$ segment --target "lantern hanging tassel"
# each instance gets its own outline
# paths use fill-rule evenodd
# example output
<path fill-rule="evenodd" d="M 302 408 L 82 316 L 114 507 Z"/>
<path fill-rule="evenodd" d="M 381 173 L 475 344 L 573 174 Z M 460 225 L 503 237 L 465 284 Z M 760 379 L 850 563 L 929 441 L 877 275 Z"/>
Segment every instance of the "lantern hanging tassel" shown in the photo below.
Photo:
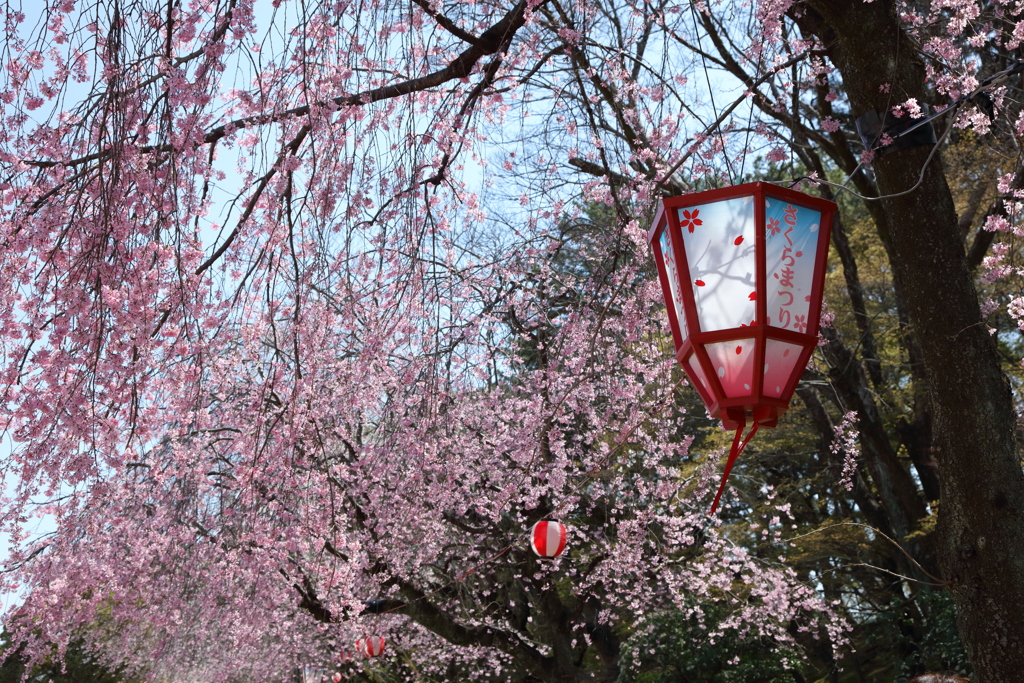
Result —
<path fill-rule="evenodd" d="M 723 493 L 732 468 L 735 461 L 739 455 L 744 449 L 758 429 L 759 423 L 755 420 L 750 431 L 741 444 L 740 441 L 745 424 L 745 420 L 741 418 L 737 427 L 733 443 L 726 464 L 720 486 L 713 502 L 710 512 L 711 516 L 715 513 L 720 499 Z"/>

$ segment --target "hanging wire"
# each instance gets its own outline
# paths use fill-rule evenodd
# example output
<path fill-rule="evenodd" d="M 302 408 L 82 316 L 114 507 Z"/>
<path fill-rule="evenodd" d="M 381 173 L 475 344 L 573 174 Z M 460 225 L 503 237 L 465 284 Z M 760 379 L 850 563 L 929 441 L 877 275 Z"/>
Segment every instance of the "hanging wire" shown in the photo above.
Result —
<path fill-rule="evenodd" d="M 890 137 L 895 140 L 914 131 L 928 123 L 942 116 L 959 111 L 960 107 L 967 103 L 971 103 L 981 95 L 986 94 L 988 90 L 1003 84 L 1011 76 L 1024 72 L 1024 62 L 1016 61 L 1008 68 L 996 73 L 982 81 L 973 91 L 956 99 L 953 103 L 939 111 L 921 119 L 905 130 Z M 804 175 L 793 180 L 791 186 L 805 180 L 836 188 L 832 198 L 834 202 L 840 191 L 844 191 L 864 201 L 877 201 L 901 196 L 911 193 L 922 184 L 927 168 L 951 130 L 956 120 L 955 115 L 949 121 L 943 133 L 937 141 L 922 167 L 918 180 L 911 188 L 900 192 L 874 197 L 865 196 L 851 190 L 847 186 L 854 176 L 865 166 L 866 162 L 862 160 L 842 184 L 833 183 L 829 181 Z M 874 152 L 886 148 L 877 146 L 878 139 L 867 151 Z"/>
<path fill-rule="evenodd" d="M 922 184 L 927 168 L 944 141 L 951 131 L 956 119 L 952 118 L 942 134 L 934 145 L 929 155 L 922 166 L 917 182 L 908 189 L 894 193 L 872 197 L 862 195 L 848 188 L 848 184 L 855 174 L 865 165 L 865 161 L 860 162 L 843 184 L 833 183 L 829 181 L 809 176 L 802 176 L 791 182 L 791 187 L 805 179 L 815 183 L 837 188 L 832 197 L 833 202 L 841 191 L 845 191 L 851 195 L 865 201 L 878 201 L 901 196 L 912 193 Z M 945 109 L 940 113 L 947 113 L 954 106 Z M 893 136 L 894 139 L 900 136 Z M 905 131 L 902 135 L 910 131 Z"/>
<path fill-rule="evenodd" d="M 699 30 L 697 24 L 696 14 L 693 2 L 690 2 L 690 9 L 699 50 L 708 88 L 709 95 L 714 115 L 716 120 L 719 118 L 713 92 L 713 88 L 711 84 Z M 725 139 L 720 127 L 718 127 L 718 135 L 722 144 L 723 155 L 729 175 L 731 184 L 735 184 L 735 175 L 728 154 L 725 153 Z"/>
<path fill-rule="evenodd" d="M 753 83 L 751 92 L 769 80 L 782 70 L 806 58 L 808 53 L 801 53 L 776 66 L 771 70 Z M 704 130 L 700 135 L 711 135 L 714 130 L 718 128 L 728 115 L 730 115 L 747 97 L 741 96 L 728 106 L 713 122 L 706 126 Z M 682 154 L 664 174 L 659 182 L 659 186 L 664 186 L 694 153 L 696 145 L 692 145 L 686 152 Z"/>
<path fill-rule="evenodd" d="M 754 92 L 750 92 L 750 107 L 743 148 L 741 156 L 741 167 L 739 175 L 740 180 L 743 179 L 750 135 L 753 115 L 755 106 L 754 99 Z M 761 48 L 758 52 L 758 57 L 754 73 L 755 78 L 761 71 L 761 67 L 764 54 L 763 44 Z M 753 31 L 754 18 L 754 3 L 750 3 L 750 13 L 748 19 L 748 30 Z"/>

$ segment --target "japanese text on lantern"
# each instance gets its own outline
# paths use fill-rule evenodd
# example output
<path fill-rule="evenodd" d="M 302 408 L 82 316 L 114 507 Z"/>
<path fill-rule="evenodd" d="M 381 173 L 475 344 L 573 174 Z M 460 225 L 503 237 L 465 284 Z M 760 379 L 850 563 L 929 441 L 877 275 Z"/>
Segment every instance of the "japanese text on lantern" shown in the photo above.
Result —
<path fill-rule="evenodd" d="M 768 196 L 765 201 L 766 271 L 769 275 L 767 281 L 767 324 L 805 334 L 810 318 L 811 297 L 813 286 L 813 267 L 818 249 L 821 213 L 813 209 L 773 198 Z"/>
<path fill-rule="evenodd" d="M 795 273 L 793 269 L 796 263 L 796 256 L 800 254 L 794 250 L 792 234 L 797 224 L 797 208 L 787 204 L 784 210 L 783 218 L 784 228 L 778 225 L 778 219 L 769 219 L 769 234 L 776 235 L 780 230 L 786 243 L 782 250 L 780 266 L 773 275 L 778 281 L 779 308 L 777 316 L 777 326 L 784 328 L 790 327 L 792 320 L 791 308 L 794 302 L 793 281 Z"/>

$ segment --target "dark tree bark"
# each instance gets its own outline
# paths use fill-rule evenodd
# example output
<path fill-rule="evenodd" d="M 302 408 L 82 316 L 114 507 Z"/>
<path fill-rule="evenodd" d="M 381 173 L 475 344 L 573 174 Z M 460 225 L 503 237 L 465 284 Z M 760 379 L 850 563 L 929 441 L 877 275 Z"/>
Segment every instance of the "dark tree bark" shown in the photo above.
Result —
<path fill-rule="evenodd" d="M 1015 417 L 1008 383 L 1002 371 L 993 341 L 983 323 L 952 198 L 936 154 L 928 166 L 920 185 L 912 192 L 881 200 L 889 234 L 883 236 L 892 266 L 897 293 L 906 304 L 908 318 L 919 344 L 934 414 L 933 443 L 941 490 L 939 518 L 939 566 L 950 586 L 957 610 L 959 630 L 980 683 L 1017 683 L 1024 675 L 1024 552 L 1024 480 L 1014 438 Z M 893 3 L 852 0 L 810 0 L 793 19 L 821 39 L 832 61 L 842 74 L 854 117 L 871 110 L 883 111 L 893 104 L 879 86 L 890 82 L 895 103 L 911 97 L 928 100 L 924 67 L 917 55 L 916 46 L 901 29 Z M 873 163 L 880 196 L 895 195 L 915 186 L 932 148 L 916 147 L 884 156 Z"/>

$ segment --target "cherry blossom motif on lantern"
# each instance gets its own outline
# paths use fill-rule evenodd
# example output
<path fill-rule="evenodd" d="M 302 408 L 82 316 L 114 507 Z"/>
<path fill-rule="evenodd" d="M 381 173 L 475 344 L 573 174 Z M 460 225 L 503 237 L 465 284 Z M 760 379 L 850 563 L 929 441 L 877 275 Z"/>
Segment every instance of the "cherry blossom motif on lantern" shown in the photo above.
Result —
<path fill-rule="evenodd" d="M 734 461 L 759 426 L 774 426 L 787 408 L 797 382 L 816 344 L 833 203 L 785 188 L 758 182 L 663 200 L 650 235 L 663 292 L 682 296 L 668 309 L 677 357 L 711 414 L 736 433 L 720 487 L 710 510 L 714 513 Z M 686 335 L 679 334 L 681 323 L 671 318 L 676 310 L 682 311 L 689 322 Z M 696 233 L 692 226 L 697 215 L 703 216 L 703 229 Z M 746 423 L 753 423 L 745 441 L 740 442 Z"/>
<path fill-rule="evenodd" d="M 534 553 L 542 559 L 547 560 L 556 558 L 563 552 L 566 545 L 566 531 L 565 526 L 558 522 L 551 520 L 542 520 L 533 526 L 531 534 L 531 547 Z"/>
<path fill-rule="evenodd" d="M 695 210 L 691 212 L 687 210 L 688 211 L 683 211 L 683 218 L 680 219 L 680 226 L 688 229 L 688 232 L 693 233 L 696 226 L 701 226 L 704 222 L 698 218 L 699 210 Z"/>

